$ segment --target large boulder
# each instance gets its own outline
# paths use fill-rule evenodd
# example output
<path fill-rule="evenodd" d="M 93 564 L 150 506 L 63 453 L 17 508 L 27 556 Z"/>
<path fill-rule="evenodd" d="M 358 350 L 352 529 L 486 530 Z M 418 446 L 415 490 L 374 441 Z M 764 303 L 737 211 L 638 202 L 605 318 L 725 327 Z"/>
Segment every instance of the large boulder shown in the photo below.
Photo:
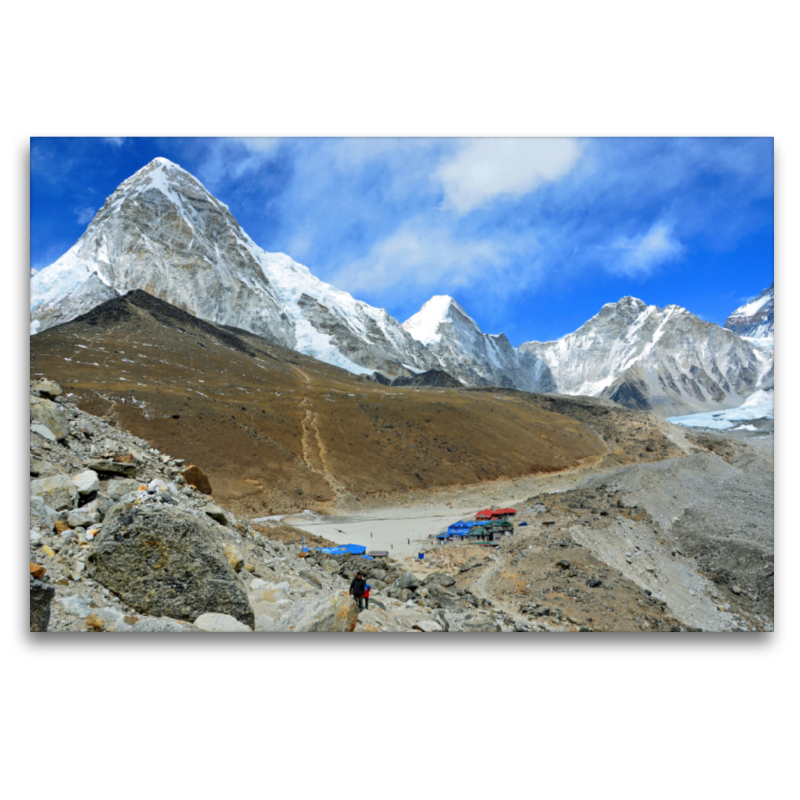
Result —
<path fill-rule="evenodd" d="M 82 506 L 80 510 L 89 513 L 95 513 L 99 516 L 99 520 L 102 521 L 105 517 L 107 513 L 113 505 L 113 501 L 107 496 L 99 492 L 94 499 L 86 505 Z"/>
<path fill-rule="evenodd" d="M 206 613 L 195 618 L 194 625 L 202 631 L 215 633 L 219 632 L 231 633 L 251 632 L 251 628 L 227 614 L 211 613 Z"/>
<path fill-rule="evenodd" d="M 80 495 L 89 495 L 98 491 L 100 487 L 100 483 L 96 472 L 92 470 L 85 470 L 71 478 L 76 487 Z"/>
<path fill-rule="evenodd" d="M 424 585 L 429 588 L 433 586 L 442 587 L 450 587 L 455 584 L 455 580 L 449 575 L 445 573 L 437 572 L 438 573 L 433 573 L 427 576 L 424 581 Z"/>
<path fill-rule="evenodd" d="M 317 595 L 294 602 L 277 622 L 276 630 L 295 632 L 353 632 L 358 621 L 358 609 L 354 601 L 346 594 L 339 592 Z"/>
<path fill-rule="evenodd" d="M 30 495 L 42 497 L 46 505 L 57 511 L 71 509 L 75 506 L 78 496 L 78 490 L 68 474 L 61 474 L 35 479 L 30 482 Z"/>
<path fill-rule="evenodd" d="M 32 391 L 43 397 L 53 400 L 54 399 L 62 394 L 62 390 L 61 386 L 54 382 L 46 379 L 40 379 L 33 384 Z"/>
<path fill-rule="evenodd" d="M 200 629 L 191 624 L 179 621 L 166 617 L 160 617 L 156 618 L 147 618 L 139 620 L 129 628 L 129 632 L 136 633 L 171 633 L 200 632 Z"/>
<path fill-rule="evenodd" d="M 35 477 L 42 477 L 44 476 L 58 474 L 59 470 L 57 467 L 47 460 L 42 457 L 31 452 L 30 455 L 30 476 Z"/>
<path fill-rule="evenodd" d="M 412 591 L 418 588 L 421 583 L 418 577 L 411 572 L 408 571 L 401 574 L 399 578 L 394 582 L 393 587 L 397 589 L 407 589 Z"/>
<path fill-rule="evenodd" d="M 229 563 L 212 524 L 197 516 L 173 506 L 155 505 L 137 506 L 121 503 L 112 507 L 105 519 L 103 529 L 95 540 L 88 558 L 88 574 L 142 613 L 193 622 L 200 615 L 210 611 L 227 614 L 252 627 L 255 615 L 247 599 L 246 588 Z"/>
<path fill-rule="evenodd" d="M 67 521 L 70 528 L 74 528 L 81 527 L 86 528 L 92 525 L 100 522 L 100 516 L 98 512 L 94 511 L 89 511 L 84 507 L 72 511 L 68 514 Z"/>
<path fill-rule="evenodd" d="M 116 474 L 126 476 L 131 476 L 136 472 L 137 465 L 134 461 L 118 461 L 111 459 L 97 459 L 92 461 L 87 465 L 89 469 L 102 474 Z"/>
<path fill-rule="evenodd" d="M 212 495 L 212 490 L 208 477 L 200 468 L 195 465 L 191 465 L 179 472 L 189 486 L 194 486 L 200 492 L 207 495 Z"/>
<path fill-rule="evenodd" d="M 68 417 L 65 411 L 57 404 L 49 400 L 31 395 L 30 400 L 30 423 L 42 425 L 49 429 L 58 441 L 67 437 L 69 430 Z"/>
<path fill-rule="evenodd" d="M 50 508 L 42 497 L 31 495 L 30 500 L 30 529 L 38 528 L 48 532 L 53 532 L 56 511 L 52 508 Z"/>
<path fill-rule="evenodd" d="M 55 594 L 55 590 L 53 586 L 35 578 L 31 574 L 30 579 L 30 631 L 35 632 L 46 632 L 48 628 L 50 616 L 50 604 Z"/>
<path fill-rule="evenodd" d="M 202 510 L 205 514 L 215 521 L 225 526 L 232 526 L 233 516 L 227 511 L 215 503 L 208 503 Z"/>
<path fill-rule="evenodd" d="M 142 482 L 129 478 L 121 478 L 108 481 L 107 492 L 111 499 L 116 501 L 121 499 L 125 495 L 137 490 L 142 486 Z"/>

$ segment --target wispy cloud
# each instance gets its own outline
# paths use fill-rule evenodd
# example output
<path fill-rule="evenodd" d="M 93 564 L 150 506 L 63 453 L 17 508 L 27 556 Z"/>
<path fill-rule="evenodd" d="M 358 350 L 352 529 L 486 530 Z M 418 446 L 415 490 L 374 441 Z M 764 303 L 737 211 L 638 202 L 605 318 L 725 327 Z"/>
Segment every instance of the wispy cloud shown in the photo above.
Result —
<path fill-rule="evenodd" d="M 447 204 L 462 214 L 472 211 L 499 196 L 520 197 L 532 191 L 544 182 L 555 181 L 565 175 L 575 166 L 582 152 L 581 144 L 577 140 L 562 138 L 498 138 L 469 140 L 455 156 L 441 165 L 438 170 L 438 176 L 442 183 Z"/>
<path fill-rule="evenodd" d="M 126 141 L 126 137 L 103 137 L 103 141 L 113 146 L 117 147 L 121 147 Z"/>
<path fill-rule="evenodd" d="M 661 222 L 656 222 L 647 231 L 633 237 L 621 236 L 612 243 L 611 248 L 612 255 L 608 267 L 610 272 L 631 277 L 643 277 L 649 275 L 658 265 L 677 259 L 684 250 L 683 245 L 675 239 L 671 226 Z"/>
<path fill-rule="evenodd" d="M 414 295 L 418 289 L 448 291 L 484 280 L 491 280 L 491 275 L 501 270 L 507 261 L 499 243 L 487 240 L 459 241 L 448 230 L 427 227 L 418 221 L 413 221 L 375 244 L 365 256 L 338 271 L 333 281 L 353 293 L 367 293 L 371 296 L 391 291 Z"/>
<path fill-rule="evenodd" d="M 92 206 L 88 207 L 82 208 L 77 208 L 74 210 L 77 220 L 80 225 L 87 225 L 94 217 L 97 211 L 97 209 Z"/>
<path fill-rule="evenodd" d="M 197 140 L 197 147 L 201 148 L 199 165 L 196 169 L 199 178 L 213 190 L 219 188 L 228 182 L 241 180 L 243 177 L 255 174 L 266 164 L 274 160 L 281 145 L 282 139 L 267 137 L 246 137 L 248 138 L 208 139 Z"/>

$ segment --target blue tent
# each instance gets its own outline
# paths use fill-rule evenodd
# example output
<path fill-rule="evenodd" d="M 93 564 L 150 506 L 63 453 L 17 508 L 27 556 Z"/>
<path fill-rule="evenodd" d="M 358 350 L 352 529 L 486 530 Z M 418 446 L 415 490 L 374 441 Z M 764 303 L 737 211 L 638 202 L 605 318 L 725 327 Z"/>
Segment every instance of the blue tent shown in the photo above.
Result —
<path fill-rule="evenodd" d="M 349 554 L 358 555 L 365 555 L 367 547 L 353 544 L 344 545 L 333 547 L 326 547 L 312 548 L 326 554 L 339 555 Z M 308 552 L 308 548 L 303 548 L 303 552 Z"/>

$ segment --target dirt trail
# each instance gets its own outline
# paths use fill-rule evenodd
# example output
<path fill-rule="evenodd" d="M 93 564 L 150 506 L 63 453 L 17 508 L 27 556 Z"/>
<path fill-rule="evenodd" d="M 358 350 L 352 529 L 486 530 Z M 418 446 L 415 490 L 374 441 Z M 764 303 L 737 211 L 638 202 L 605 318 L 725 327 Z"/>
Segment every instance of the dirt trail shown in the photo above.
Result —
<path fill-rule="evenodd" d="M 327 463 L 327 452 L 322 437 L 319 425 L 319 416 L 313 409 L 308 393 L 306 391 L 299 403 L 304 412 L 304 416 L 301 425 L 302 432 L 301 441 L 303 459 L 310 470 L 321 477 L 327 483 L 334 495 L 334 502 L 344 500 L 351 497 L 350 492 L 334 476 Z M 298 367 L 292 367 L 301 377 L 307 391 L 312 384 L 306 372 Z"/>

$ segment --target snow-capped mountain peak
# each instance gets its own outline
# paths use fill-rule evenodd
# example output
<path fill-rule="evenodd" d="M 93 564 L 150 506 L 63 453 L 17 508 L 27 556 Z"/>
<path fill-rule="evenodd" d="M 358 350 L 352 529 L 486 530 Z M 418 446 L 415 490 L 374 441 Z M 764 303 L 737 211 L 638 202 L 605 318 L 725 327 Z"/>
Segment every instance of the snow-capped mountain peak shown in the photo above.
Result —
<path fill-rule="evenodd" d="M 769 341 L 774 339 L 774 283 L 761 292 L 757 297 L 753 298 L 735 310 L 727 319 L 725 327 L 738 333 L 743 337 Z"/>
<path fill-rule="evenodd" d="M 166 158 L 156 158 L 121 184 L 105 203 L 76 244 L 63 257 L 31 280 L 31 334 L 74 318 L 109 298 L 140 288 L 203 319 L 243 328 L 352 372 L 369 373 L 378 370 L 392 376 L 439 367 L 437 359 L 407 333 L 385 310 L 374 308 L 316 278 L 307 268 L 281 253 L 266 253 L 245 233 L 226 206 L 215 198 L 195 177 Z"/>
<path fill-rule="evenodd" d="M 441 325 L 452 325 L 456 316 L 478 328 L 477 324 L 451 296 L 445 295 L 436 295 L 426 302 L 419 311 L 403 323 L 403 328 L 415 339 L 425 345 L 438 343 L 441 339 L 442 334 Z"/>

